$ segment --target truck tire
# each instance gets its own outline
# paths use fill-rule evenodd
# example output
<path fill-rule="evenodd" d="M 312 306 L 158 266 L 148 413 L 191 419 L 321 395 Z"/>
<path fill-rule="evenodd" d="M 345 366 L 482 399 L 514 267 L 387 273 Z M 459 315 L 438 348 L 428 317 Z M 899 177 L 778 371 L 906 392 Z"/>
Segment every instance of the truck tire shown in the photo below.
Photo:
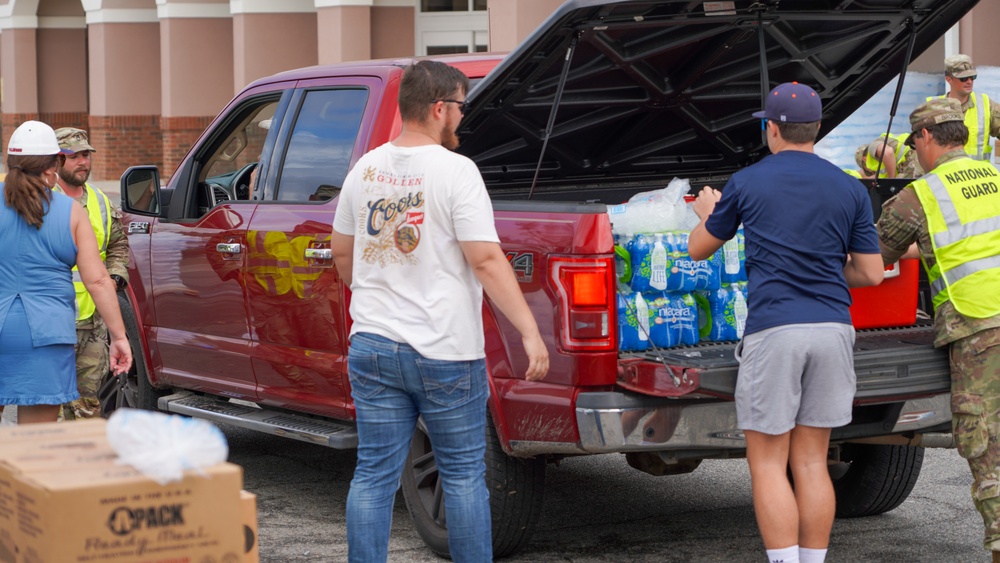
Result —
<path fill-rule="evenodd" d="M 546 463 L 542 458 L 513 458 L 504 452 L 490 417 L 486 426 L 486 479 L 490 494 L 493 553 L 495 558 L 507 557 L 517 552 L 528 543 L 540 516 L 543 502 Z M 446 514 L 438 474 L 430 441 L 421 422 L 415 432 L 401 481 L 403 496 L 417 532 L 432 551 L 443 557 L 449 557 Z"/>
<path fill-rule="evenodd" d="M 106 418 L 118 408 L 131 408 L 147 410 L 157 410 L 157 399 L 168 392 L 155 389 L 150 383 L 139 336 L 137 319 L 126 294 L 119 292 L 117 296 L 127 335 L 131 348 L 133 359 L 132 365 L 127 373 L 118 375 L 109 372 L 102 381 L 98 393 L 102 416 Z"/>
<path fill-rule="evenodd" d="M 924 456 L 924 449 L 920 447 L 889 445 L 845 444 L 841 451 L 841 462 L 830 467 L 836 498 L 836 517 L 848 518 L 878 515 L 892 510 L 899 506 L 910 494 L 919 476 Z"/>

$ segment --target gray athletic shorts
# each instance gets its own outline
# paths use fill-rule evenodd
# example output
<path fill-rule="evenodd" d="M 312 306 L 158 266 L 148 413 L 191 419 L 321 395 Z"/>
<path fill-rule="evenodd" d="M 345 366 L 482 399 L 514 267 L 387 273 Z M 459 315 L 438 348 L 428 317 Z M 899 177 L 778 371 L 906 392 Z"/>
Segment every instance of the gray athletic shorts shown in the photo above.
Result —
<path fill-rule="evenodd" d="M 735 394 L 738 428 L 774 435 L 783 434 L 793 429 L 795 425 L 829 428 L 842 426 L 850 422 L 852 417 L 852 404 L 856 389 L 856 377 L 853 366 L 853 350 L 855 331 L 852 325 L 837 323 L 815 323 L 777 326 L 745 336 L 736 349 L 736 357 L 740 364 Z"/>

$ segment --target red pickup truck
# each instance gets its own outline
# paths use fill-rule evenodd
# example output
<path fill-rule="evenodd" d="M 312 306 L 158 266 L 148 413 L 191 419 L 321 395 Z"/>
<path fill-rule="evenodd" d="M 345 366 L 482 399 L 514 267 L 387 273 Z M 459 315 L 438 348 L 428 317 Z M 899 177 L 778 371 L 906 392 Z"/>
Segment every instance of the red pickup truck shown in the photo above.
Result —
<path fill-rule="evenodd" d="M 567 456 L 618 452 L 634 468 L 660 476 L 693 471 L 703 458 L 741 457 L 746 449 L 731 400 L 737 372 L 733 342 L 712 342 L 646 352 L 621 352 L 618 347 L 614 245 L 608 205 L 665 185 L 675 176 L 721 188 L 730 174 L 768 154 L 758 122 L 750 117 L 774 83 L 796 80 L 814 85 L 824 98 L 824 134 L 895 77 L 914 54 L 924 51 L 976 3 L 969 0 L 880 0 L 877 7 L 840 1 L 790 2 L 572 1 L 564 5 L 510 55 L 477 54 L 442 58 L 471 77 L 470 107 L 460 130 L 461 152 L 478 162 L 491 195 L 501 242 L 551 351 L 551 370 L 540 383 L 523 380 L 526 361 L 515 329 L 486 302 L 483 309 L 491 393 L 488 462 L 496 556 L 511 554 L 526 544 L 541 511 L 546 465 Z M 185 414 L 341 449 L 356 448 L 357 437 L 346 367 L 349 293 L 334 268 L 329 241 L 340 183 L 361 154 L 394 138 L 401 126 L 396 101 L 401 72 L 410 60 L 383 60 L 306 68 L 276 74 L 248 85 L 224 108 L 162 188 L 156 167 L 136 166 L 123 174 L 121 190 L 132 254 L 129 287 L 120 296 L 136 364 L 127 375 L 108 379 L 102 389 L 104 411 L 133 407 Z M 830 457 L 840 516 L 864 516 L 890 511 L 906 499 L 920 471 L 924 447 L 951 443 L 947 355 L 933 348 L 931 326 L 920 320 L 909 326 L 859 330 L 856 347 L 857 399 L 852 424 L 834 431 Z M 447 526 L 431 444 L 418 429 L 402 488 L 416 527 L 433 551 L 447 554 Z M 900 186 L 882 185 L 872 187 L 874 205 Z"/>

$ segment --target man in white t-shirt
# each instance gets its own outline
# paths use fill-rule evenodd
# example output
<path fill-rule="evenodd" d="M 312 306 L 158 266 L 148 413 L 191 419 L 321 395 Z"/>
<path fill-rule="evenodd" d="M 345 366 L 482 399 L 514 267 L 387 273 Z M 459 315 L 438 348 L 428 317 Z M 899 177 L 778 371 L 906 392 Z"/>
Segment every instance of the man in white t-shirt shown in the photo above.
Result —
<path fill-rule="evenodd" d="M 345 180 L 333 224 L 332 247 L 338 271 L 352 291 L 350 310 L 353 321 L 348 367 L 359 433 L 358 460 L 347 503 L 349 561 L 356 562 L 386 561 L 394 499 L 418 416 L 422 417 L 432 443 L 445 498 L 450 556 L 457 562 L 492 562 L 490 495 L 485 483 L 485 431 L 488 391 L 482 318 L 482 290 L 519 331 L 528 361 L 526 380 L 540 380 L 548 370 L 548 352 L 501 247 L 495 228 L 491 203 L 478 169 L 470 159 L 452 152 L 459 144 L 455 133 L 464 111 L 468 80 L 459 70 L 439 62 L 421 61 L 405 69 L 398 97 L 403 130 L 396 139 L 363 155 Z"/>

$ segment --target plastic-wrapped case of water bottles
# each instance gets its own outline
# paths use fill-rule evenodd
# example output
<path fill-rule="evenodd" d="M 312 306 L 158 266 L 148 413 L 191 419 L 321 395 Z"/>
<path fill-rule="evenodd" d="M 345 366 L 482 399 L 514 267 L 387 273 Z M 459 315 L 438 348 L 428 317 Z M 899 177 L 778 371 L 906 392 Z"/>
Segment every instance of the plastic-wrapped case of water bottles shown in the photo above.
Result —
<path fill-rule="evenodd" d="M 747 311 L 747 292 L 743 230 L 739 229 L 738 234 L 707 260 L 692 260 L 688 253 L 688 235 L 698 220 L 685 196 L 691 187 L 686 180 L 674 179 L 665 189 L 637 194 L 625 204 L 608 207 L 615 238 L 616 270 L 618 277 L 618 310 L 619 350 L 634 351 L 696 344 L 703 341 L 732 341 L 742 338 Z"/>

